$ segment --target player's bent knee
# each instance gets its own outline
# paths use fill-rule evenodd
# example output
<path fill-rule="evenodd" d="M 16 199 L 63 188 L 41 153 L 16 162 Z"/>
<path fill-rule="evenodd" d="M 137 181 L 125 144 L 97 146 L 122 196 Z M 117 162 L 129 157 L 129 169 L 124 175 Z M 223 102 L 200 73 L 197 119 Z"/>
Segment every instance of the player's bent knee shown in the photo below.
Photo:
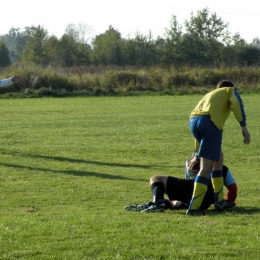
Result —
<path fill-rule="evenodd" d="M 164 183 L 167 179 L 168 176 L 159 175 L 155 175 L 151 177 L 150 180 L 150 185 L 151 185 L 156 182 L 163 182 Z"/>

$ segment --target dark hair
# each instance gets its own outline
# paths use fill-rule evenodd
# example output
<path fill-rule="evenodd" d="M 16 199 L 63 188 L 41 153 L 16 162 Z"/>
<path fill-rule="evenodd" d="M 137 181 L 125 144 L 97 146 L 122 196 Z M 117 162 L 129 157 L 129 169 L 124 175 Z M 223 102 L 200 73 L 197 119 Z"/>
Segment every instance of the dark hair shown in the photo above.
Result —
<path fill-rule="evenodd" d="M 217 84 L 217 88 L 228 87 L 234 87 L 233 83 L 231 81 L 227 80 L 223 80 L 221 81 Z"/>

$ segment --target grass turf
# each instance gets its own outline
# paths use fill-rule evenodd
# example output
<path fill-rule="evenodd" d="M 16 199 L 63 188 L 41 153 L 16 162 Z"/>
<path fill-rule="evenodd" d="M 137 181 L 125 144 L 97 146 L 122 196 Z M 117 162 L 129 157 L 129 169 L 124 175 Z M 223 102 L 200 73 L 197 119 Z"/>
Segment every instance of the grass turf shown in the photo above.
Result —
<path fill-rule="evenodd" d="M 238 184 L 237 208 L 223 213 L 215 212 L 212 206 L 209 210 L 207 216 L 195 218 L 186 216 L 184 211 L 168 211 L 164 213 L 148 214 L 125 212 L 123 209 L 126 205 L 151 201 L 149 179 L 152 175 L 161 174 L 184 177 L 184 161 L 189 157 L 193 149 L 193 139 L 189 131 L 188 124 L 189 113 L 201 96 L 165 96 L 125 97 L 18 99 L 1 100 L 1 109 L 0 184 L 1 196 L 0 233 L 0 259 L 239 259 L 258 259 L 260 254 L 258 157 L 260 120 L 259 119 L 259 95 L 250 94 L 242 96 L 248 117 L 248 128 L 252 136 L 252 143 L 248 146 L 243 145 L 240 127 L 232 115 L 228 120 L 224 131 L 223 149 L 226 163 L 231 170 Z"/>

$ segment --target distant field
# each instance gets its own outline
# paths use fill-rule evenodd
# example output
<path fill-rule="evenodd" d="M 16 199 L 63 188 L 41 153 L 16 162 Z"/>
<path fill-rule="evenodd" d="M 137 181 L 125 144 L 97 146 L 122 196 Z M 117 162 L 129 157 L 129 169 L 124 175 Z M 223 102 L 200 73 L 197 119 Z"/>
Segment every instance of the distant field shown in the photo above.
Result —
<path fill-rule="evenodd" d="M 249 259 L 260 259 L 259 157 L 260 137 L 260 96 L 256 94 L 244 94 L 242 96 L 248 117 L 248 128 L 252 137 L 252 143 L 248 146 L 243 145 L 240 127 L 232 115 L 228 120 L 224 132 L 223 150 L 225 155 L 225 164 L 229 166 L 238 183 L 237 207 L 226 213 L 217 213 L 212 206 L 205 217 L 194 218 L 186 216 L 184 210 L 152 214 L 124 212 L 123 206 L 151 201 L 149 178 L 156 174 L 174 175 L 180 177 L 184 176 L 184 162 L 192 153 L 194 143 L 188 127 L 189 113 L 200 99 L 201 95 L 169 96 L 118 97 L 74 98 L 1 99 L 0 134 L 1 139 L 0 152 L 0 193 L 1 203 L 0 226 L 0 259 L 123 259 Z"/>

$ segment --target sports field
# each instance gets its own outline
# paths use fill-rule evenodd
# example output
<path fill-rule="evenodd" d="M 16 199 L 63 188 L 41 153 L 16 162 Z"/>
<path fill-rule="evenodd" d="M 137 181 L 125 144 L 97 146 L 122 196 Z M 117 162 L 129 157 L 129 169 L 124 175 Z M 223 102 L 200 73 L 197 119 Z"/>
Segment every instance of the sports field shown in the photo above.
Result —
<path fill-rule="evenodd" d="M 241 130 L 233 115 L 227 121 L 224 133 L 223 148 L 225 156 L 225 163 L 230 169 L 237 182 L 238 188 L 237 206 L 232 210 L 222 213 L 216 212 L 212 206 L 204 217 L 187 217 L 184 210 L 147 214 L 124 211 L 124 206 L 151 201 L 149 179 L 152 175 L 161 174 L 183 177 L 185 160 L 189 158 L 194 147 L 194 142 L 188 127 L 189 113 L 200 99 L 201 95 L 171 96 L 114 97 L 77 98 L 1 99 L 0 134 L 0 196 L 1 200 L 0 227 L 0 259 L 51 259 L 110 259 L 141 259 L 145 260 L 192 259 L 260 259 L 260 187 L 259 158 L 260 136 L 260 95 L 245 93 L 242 97 L 248 118 L 248 129 L 251 134 L 252 143 L 247 146 L 243 144 Z"/>

